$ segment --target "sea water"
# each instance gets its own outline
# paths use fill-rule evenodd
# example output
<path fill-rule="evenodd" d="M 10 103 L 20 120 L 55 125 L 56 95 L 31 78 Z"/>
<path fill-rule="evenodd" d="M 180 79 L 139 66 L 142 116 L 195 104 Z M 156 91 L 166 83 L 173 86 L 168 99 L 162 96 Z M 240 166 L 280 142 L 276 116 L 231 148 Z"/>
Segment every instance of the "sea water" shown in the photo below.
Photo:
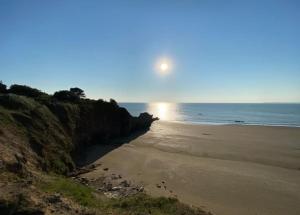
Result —
<path fill-rule="evenodd" d="M 160 103 L 120 103 L 119 105 L 126 108 L 133 116 L 137 116 L 143 112 L 147 112 L 151 114 L 155 117 L 159 117 L 160 120 L 167 121 L 202 124 L 233 124 L 256 125 L 288 126 L 295 127 L 300 127 L 300 104 L 293 104 L 255 103 L 256 104 L 235 103 L 170 103 L 158 102 Z"/>

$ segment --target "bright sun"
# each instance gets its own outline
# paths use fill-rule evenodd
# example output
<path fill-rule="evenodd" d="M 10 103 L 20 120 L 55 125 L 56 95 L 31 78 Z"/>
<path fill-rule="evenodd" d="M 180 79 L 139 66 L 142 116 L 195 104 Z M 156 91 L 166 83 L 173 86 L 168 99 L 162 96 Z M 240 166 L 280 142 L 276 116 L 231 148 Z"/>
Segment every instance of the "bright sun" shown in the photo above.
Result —
<path fill-rule="evenodd" d="M 164 58 L 159 58 L 155 64 L 155 71 L 156 71 L 158 75 L 162 77 L 167 76 L 171 74 L 174 68 L 173 61 L 172 62 L 170 58 L 162 57 Z"/>
<path fill-rule="evenodd" d="M 160 66 L 161 71 L 165 71 L 168 70 L 169 67 L 167 63 L 162 63 Z"/>

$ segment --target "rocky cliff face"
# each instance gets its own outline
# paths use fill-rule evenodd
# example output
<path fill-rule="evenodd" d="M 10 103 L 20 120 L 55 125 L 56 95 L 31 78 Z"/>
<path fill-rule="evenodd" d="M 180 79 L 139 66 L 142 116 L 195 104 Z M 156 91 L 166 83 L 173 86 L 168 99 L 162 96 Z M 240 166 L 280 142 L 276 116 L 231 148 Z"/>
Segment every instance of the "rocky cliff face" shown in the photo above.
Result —
<path fill-rule="evenodd" d="M 7 168 L 13 171 L 23 171 L 27 168 L 34 168 L 66 174 L 74 169 L 74 152 L 80 152 L 84 148 L 90 144 L 107 144 L 113 139 L 127 136 L 139 130 L 148 129 L 154 120 L 150 114 L 143 113 L 138 117 L 131 116 L 125 108 L 119 107 L 115 101 L 107 102 L 100 100 L 95 100 L 81 99 L 75 102 L 67 102 L 59 101 L 50 97 L 46 99 L 34 98 L 12 94 L 0 94 L 0 167 Z"/>

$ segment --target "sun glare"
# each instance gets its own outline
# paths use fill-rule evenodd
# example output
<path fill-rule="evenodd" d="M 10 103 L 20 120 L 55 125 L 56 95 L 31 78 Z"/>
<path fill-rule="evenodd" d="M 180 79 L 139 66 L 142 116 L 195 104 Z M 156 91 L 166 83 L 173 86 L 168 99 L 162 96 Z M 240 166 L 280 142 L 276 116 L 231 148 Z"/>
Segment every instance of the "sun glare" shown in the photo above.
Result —
<path fill-rule="evenodd" d="M 168 65 L 167 63 L 163 63 L 160 65 L 160 69 L 163 71 L 167 70 L 169 66 Z"/>
<path fill-rule="evenodd" d="M 164 76 L 170 74 L 172 69 L 173 69 L 173 67 L 170 59 L 162 58 L 161 59 L 157 61 L 156 65 L 156 69 L 157 73 L 161 76 Z"/>
<path fill-rule="evenodd" d="M 175 103 L 157 102 L 155 103 L 149 103 L 147 107 L 147 112 L 151 113 L 154 116 L 159 118 L 159 119 L 164 121 L 165 120 L 173 121 L 180 120 L 181 118 L 180 114 L 178 112 L 178 105 Z"/>

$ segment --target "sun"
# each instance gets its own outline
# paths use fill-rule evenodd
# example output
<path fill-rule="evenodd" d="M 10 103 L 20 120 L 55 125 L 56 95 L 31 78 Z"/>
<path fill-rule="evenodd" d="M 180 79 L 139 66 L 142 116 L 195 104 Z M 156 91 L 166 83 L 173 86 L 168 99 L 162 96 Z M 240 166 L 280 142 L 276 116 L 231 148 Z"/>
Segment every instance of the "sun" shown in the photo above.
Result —
<path fill-rule="evenodd" d="M 160 67 L 161 71 L 165 71 L 169 69 L 169 65 L 166 63 L 161 63 Z"/>
<path fill-rule="evenodd" d="M 159 74 L 161 76 L 166 76 L 172 73 L 173 67 L 174 67 L 172 61 L 171 62 L 170 58 L 164 58 L 166 57 L 158 59 L 155 65 L 155 69 L 158 75 Z"/>

